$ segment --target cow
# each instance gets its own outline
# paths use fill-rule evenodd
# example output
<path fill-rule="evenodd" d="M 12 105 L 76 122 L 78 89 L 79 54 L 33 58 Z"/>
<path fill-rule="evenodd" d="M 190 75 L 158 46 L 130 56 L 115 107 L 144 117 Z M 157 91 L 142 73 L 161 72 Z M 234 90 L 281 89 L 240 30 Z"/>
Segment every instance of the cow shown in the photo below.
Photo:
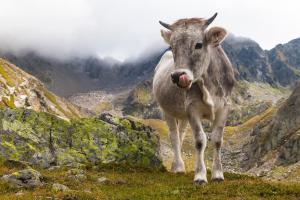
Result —
<path fill-rule="evenodd" d="M 182 158 L 181 151 L 182 144 L 185 136 L 185 131 L 187 124 L 190 124 L 193 134 L 195 144 L 196 160 L 194 182 L 198 184 L 207 184 L 207 172 L 204 159 L 204 153 L 207 143 L 207 137 L 203 129 L 202 124 L 203 120 L 208 120 L 212 126 L 212 131 L 210 135 L 210 139 L 214 148 L 211 181 L 223 181 L 224 179 L 221 157 L 221 148 L 223 140 L 223 132 L 230 106 L 229 98 L 235 83 L 234 70 L 227 56 L 220 45 L 227 33 L 225 29 L 220 27 L 207 28 L 217 16 L 217 12 L 210 19 L 198 18 L 193 18 L 181 19 L 172 24 L 168 24 L 161 21 L 158 22 L 168 30 L 161 30 L 161 35 L 164 40 L 171 48 L 164 53 L 155 69 L 153 81 L 153 93 L 155 98 L 158 103 L 169 129 L 169 134 L 174 155 L 174 159 L 172 163 L 171 171 L 175 173 L 185 173 L 185 165 Z"/>

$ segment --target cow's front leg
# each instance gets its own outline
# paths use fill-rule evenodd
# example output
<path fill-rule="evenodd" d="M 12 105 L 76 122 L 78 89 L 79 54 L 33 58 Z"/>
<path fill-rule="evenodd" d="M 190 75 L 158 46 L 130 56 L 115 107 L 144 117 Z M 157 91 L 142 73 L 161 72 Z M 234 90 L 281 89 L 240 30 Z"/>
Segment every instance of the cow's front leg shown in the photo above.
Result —
<path fill-rule="evenodd" d="M 179 120 L 178 123 L 178 130 L 180 137 L 181 149 L 184 141 L 184 140 L 186 132 L 186 128 L 188 123 L 188 120 Z"/>
<path fill-rule="evenodd" d="M 181 154 L 181 143 L 178 129 L 178 125 L 176 119 L 173 117 L 169 115 L 165 114 L 164 116 L 169 128 L 169 134 L 174 155 L 174 159 L 172 163 L 171 171 L 175 173 L 184 173 L 185 171 L 185 167 Z"/>
<path fill-rule="evenodd" d="M 223 132 L 227 117 L 228 109 L 227 105 L 221 109 L 219 109 L 216 113 L 216 117 L 213 126 L 211 138 L 212 143 L 214 150 L 213 156 L 212 171 L 212 180 L 215 181 L 223 181 L 224 179 L 222 164 L 221 157 L 221 148 L 223 140 Z"/>
<path fill-rule="evenodd" d="M 206 167 L 205 165 L 204 156 L 204 152 L 206 147 L 207 139 L 202 127 L 201 120 L 199 113 L 196 112 L 197 109 L 189 109 L 189 122 L 193 131 L 194 138 L 195 142 L 196 154 L 196 162 L 195 173 L 194 182 L 198 184 L 203 184 L 207 183 Z"/>

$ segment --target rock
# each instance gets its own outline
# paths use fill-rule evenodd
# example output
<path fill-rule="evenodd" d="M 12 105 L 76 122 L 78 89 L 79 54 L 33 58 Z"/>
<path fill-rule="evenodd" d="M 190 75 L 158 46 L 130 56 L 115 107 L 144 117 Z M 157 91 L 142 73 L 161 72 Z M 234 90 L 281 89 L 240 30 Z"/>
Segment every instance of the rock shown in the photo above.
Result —
<path fill-rule="evenodd" d="M 62 184 L 56 183 L 55 182 L 52 186 L 52 190 L 55 192 L 63 192 L 71 190 L 66 186 Z"/>
<path fill-rule="evenodd" d="M 24 192 L 20 191 L 15 194 L 16 196 L 20 196 L 24 195 Z"/>
<path fill-rule="evenodd" d="M 105 177 L 101 177 L 97 179 L 97 183 L 103 184 L 107 184 L 111 182 L 108 178 Z"/>
<path fill-rule="evenodd" d="M 8 159 L 10 160 L 5 160 L 3 164 L 5 166 L 11 168 L 17 168 L 24 169 L 29 167 L 30 163 L 23 161 L 14 160 Z"/>
<path fill-rule="evenodd" d="M 86 176 L 84 171 L 80 169 L 72 169 L 68 171 L 68 173 L 67 171 L 68 179 L 79 182 L 84 181 L 87 179 L 87 176 Z"/>
<path fill-rule="evenodd" d="M 61 166 L 52 166 L 47 169 L 50 171 L 52 171 L 57 170 L 61 168 Z"/>
<path fill-rule="evenodd" d="M 41 180 L 42 178 L 41 174 L 37 171 L 30 168 L 28 168 L 8 175 L 4 175 L 1 179 L 4 181 L 9 183 L 12 187 L 17 188 L 23 188 L 21 187 L 28 188 L 32 188 L 42 186 L 43 184 Z"/>
<path fill-rule="evenodd" d="M 128 183 L 123 179 L 117 179 L 117 181 L 116 179 L 114 183 L 118 185 L 122 185 Z"/>
<path fill-rule="evenodd" d="M 0 112 L 0 142 L 0 155 L 6 159 L 25 161 L 43 168 L 48 168 L 55 165 L 74 167 L 79 167 L 87 165 L 92 165 L 97 163 L 128 164 L 132 166 L 152 168 L 163 168 L 160 156 L 160 151 L 159 136 L 150 127 L 126 118 L 122 118 L 110 115 L 100 118 L 84 118 L 76 120 L 68 121 L 48 113 L 36 112 L 32 110 L 20 109 L 2 109 Z"/>

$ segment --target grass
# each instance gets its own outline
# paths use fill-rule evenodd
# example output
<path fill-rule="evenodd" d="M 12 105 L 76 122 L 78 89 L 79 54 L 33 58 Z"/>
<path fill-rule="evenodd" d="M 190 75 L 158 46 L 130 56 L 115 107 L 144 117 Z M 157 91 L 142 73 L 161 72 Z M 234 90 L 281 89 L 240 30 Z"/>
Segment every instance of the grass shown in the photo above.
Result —
<path fill-rule="evenodd" d="M 159 134 L 161 139 L 163 139 L 163 140 L 168 138 L 169 137 L 168 135 L 169 133 L 167 125 L 165 121 L 158 119 L 138 119 L 140 122 L 148 126 L 150 126 L 156 130 Z"/>
<path fill-rule="evenodd" d="M 0 74 L 6 81 L 7 85 L 12 86 L 10 87 L 14 86 L 14 82 L 12 81 L 11 76 L 10 77 L 8 73 L 4 68 L 4 67 L 0 65 Z"/>
<path fill-rule="evenodd" d="M 244 123 L 238 126 L 229 126 L 225 127 L 224 132 L 225 139 L 229 136 L 234 134 L 238 132 L 244 132 L 249 130 L 255 126 L 258 122 L 268 119 L 273 116 L 277 109 L 273 108 L 275 107 L 271 107 L 262 113 L 251 118 Z"/>
<path fill-rule="evenodd" d="M 266 182 L 256 178 L 242 175 L 227 173 L 225 175 L 226 180 L 221 183 L 209 183 L 205 186 L 195 185 L 193 182 L 193 173 L 181 174 L 173 174 L 168 172 L 154 171 L 149 171 L 141 169 L 127 169 L 126 171 L 112 168 L 100 168 L 93 170 L 86 170 L 87 180 L 78 182 L 68 179 L 67 174 L 67 169 L 62 168 L 53 171 L 45 170 L 39 170 L 44 177 L 44 186 L 34 189 L 13 189 L 4 182 L 0 182 L 0 200 L 28 199 L 83 199 L 110 199 L 108 200 L 121 199 L 139 200 L 146 199 L 168 199 L 172 200 L 181 199 L 264 199 L 299 199 L 300 195 L 300 185 L 292 184 L 288 185 L 284 184 Z M 60 183 L 67 186 L 72 190 L 69 192 L 54 192 L 50 190 L 53 183 Z M 0 175 L 11 173 L 16 169 L 11 169 L 1 165 L 0 170 Z M 105 176 L 111 181 L 106 184 L 101 184 L 97 183 L 97 178 Z"/>
<path fill-rule="evenodd" d="M 108 111 L 113 109 L 113 107 L 111 103 L 109 102 L 103 101 L 96 105 L 95 109 L 96 113 L 100 113 L 99 114 L 105 111 Z"/>
<path fill-rule="evenodd" d="M 151 100 L 152 99 L 151 92 L 149 92 L 146 88 L 142 87 L 140 87 L 136 89 L 134 93 L 134 95 L 137 101 L 138 102 L 144 105 L 148 104 Z"/>
<path fill-rule="evenodd" d="M 68 112 L 63 109 L 57 101 L 57 100 L 54 94 L 53 95 L 50 91 L 43 89 L 45 97 L 51 101 L 62 114 L 66 117 L 70 118 L 74 118 L 74 116 Z"/>

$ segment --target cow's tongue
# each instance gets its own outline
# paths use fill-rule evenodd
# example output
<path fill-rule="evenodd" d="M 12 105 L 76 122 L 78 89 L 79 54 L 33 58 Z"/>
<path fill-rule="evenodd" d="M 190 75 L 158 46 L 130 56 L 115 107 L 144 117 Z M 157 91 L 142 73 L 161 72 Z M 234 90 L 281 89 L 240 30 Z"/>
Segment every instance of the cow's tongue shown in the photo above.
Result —
<path fill-rule="evenodd" d="M 180 74 L 179 81 L 180 86 L 185 87 L 187 87 L 189 83 L 188 78 L 186 74 L 182 74 L 181 76 Z"/>

